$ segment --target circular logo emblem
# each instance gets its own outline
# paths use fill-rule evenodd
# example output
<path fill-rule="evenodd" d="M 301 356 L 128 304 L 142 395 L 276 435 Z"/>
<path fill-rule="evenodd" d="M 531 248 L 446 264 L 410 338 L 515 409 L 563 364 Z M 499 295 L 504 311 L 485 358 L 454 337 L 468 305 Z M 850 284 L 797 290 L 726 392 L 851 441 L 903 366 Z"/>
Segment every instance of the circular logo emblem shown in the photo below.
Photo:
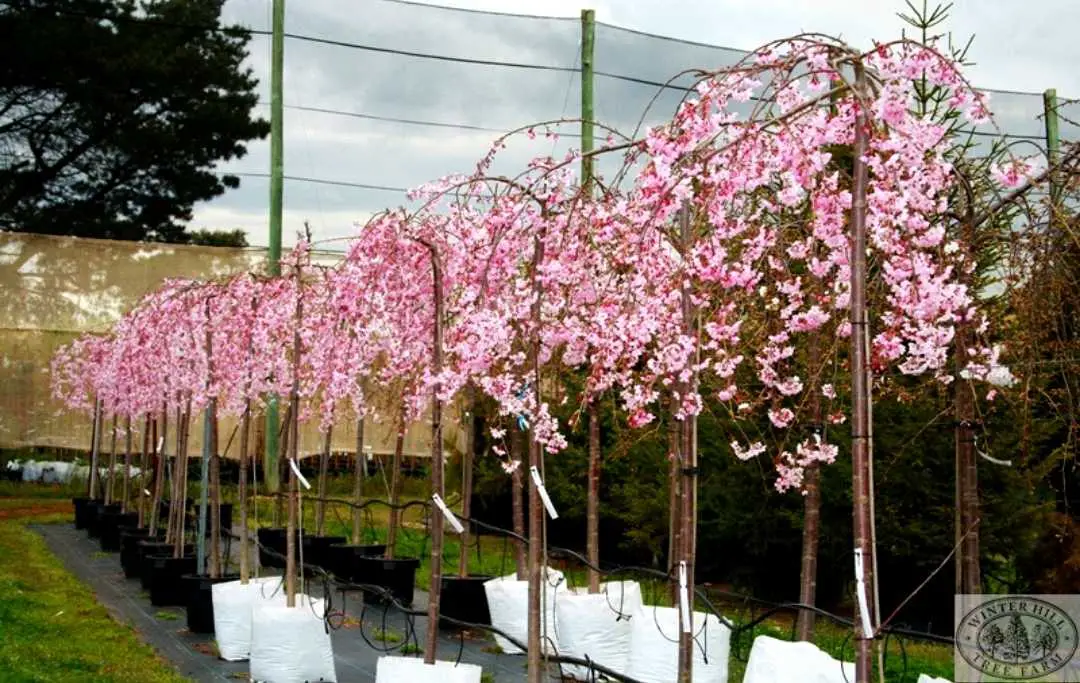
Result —
<path fill-rule="evenodd" d="M 1027 680 L 1049 675 L 1065 666 L 1076 653 L 1078 633 L 1077 625 L 1064 610 L 1046 601 L 1031 597 L 1014 596 L 993 599 L 983 603 L 963 616 L 955 635 L 956 647 L 965 661 L 981 673 L 1007 680 Z"/>

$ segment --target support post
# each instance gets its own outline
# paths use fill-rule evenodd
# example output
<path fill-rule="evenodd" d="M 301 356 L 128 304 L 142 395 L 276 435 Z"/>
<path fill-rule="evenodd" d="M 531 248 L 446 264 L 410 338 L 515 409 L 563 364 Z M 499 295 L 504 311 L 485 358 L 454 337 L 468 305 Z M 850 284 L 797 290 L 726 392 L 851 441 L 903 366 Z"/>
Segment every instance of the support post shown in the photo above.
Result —
<path fill-rule="evenodd" d="M 852 437 L 853 472 L 852 476 L 855 561 L 869 562 L 872 556 L 869 487 L 869 408 L 866 366 L 868 361 L 867 339 L 864 330 L 867 324 L 866 284 L 867 278 L 867 232 L 866 225 L 868 169 L 864 158 L 868 149 L 869 135 L 865 104 L 867 100 L 866 79 L 862 64 L 855 66 L 856 76 L 855 94 L 859 101 L 855 117 L 855 139 L 851 223 L 852 233 L 850 321 L 851 325 Z M 855 619 L 855 647 L 856 683 L 870 683 L 871 671 L 871 640 L 865 637 L 861 615 Z M 857 582 L 856 589 L 865 596 L 869 620 L 873 624 L 872 604 L 865 581 L 857 581 L 863 578 L 861 568 L 856 570 Z"/>

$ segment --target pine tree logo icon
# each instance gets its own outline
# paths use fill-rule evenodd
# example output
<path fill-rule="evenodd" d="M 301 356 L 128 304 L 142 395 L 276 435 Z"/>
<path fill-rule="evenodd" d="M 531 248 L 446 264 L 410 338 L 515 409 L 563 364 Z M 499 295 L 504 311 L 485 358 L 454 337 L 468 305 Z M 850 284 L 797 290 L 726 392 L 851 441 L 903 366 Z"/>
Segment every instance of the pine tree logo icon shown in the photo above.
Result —
<path fill-rule="evenodd" d="M 1076 655 L 1078 631 L 1076 624 L 1066 611 L 1051 603 L 1029 595 L 990 599 L 964 615 L 956 632 L 956 646 L 962 658 L 979 672 L 1004 680 L 1027 680 L 1045 677 L 1064 667 Z"/>

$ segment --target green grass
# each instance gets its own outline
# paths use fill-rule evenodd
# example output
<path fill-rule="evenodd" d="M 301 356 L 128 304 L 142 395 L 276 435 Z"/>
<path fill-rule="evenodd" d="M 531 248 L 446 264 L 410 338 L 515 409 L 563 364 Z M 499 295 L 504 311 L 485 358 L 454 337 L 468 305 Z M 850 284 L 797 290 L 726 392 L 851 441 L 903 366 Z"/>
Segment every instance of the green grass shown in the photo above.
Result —
<path fill-rule="evenodd" d="M 158 657 L 150 647 L 141 643 L 132 629 L 113 620 L 102 606 L 97 603 L 89 589 L 63 568 L 39 535 L 25 527 L 28 522 L 69 521 L 71 516 L 70 508 L 61 514 L 53 512 L 0 519 L 0 679 L 8 683 L 46 681 L 62 683 L 96 681 L 126 683 L 180 683 L 185 680 Z M 0 500 L 6 510 L 21 510 L 39 504 L 39 500 Z"/>
<path fill-rule="evenodd" d="M 180 616 L 174 612 L 164 611 L 158 611 L 155 615 L 156 618 L 163 621 L 176 621 L 180 619 Z"/>

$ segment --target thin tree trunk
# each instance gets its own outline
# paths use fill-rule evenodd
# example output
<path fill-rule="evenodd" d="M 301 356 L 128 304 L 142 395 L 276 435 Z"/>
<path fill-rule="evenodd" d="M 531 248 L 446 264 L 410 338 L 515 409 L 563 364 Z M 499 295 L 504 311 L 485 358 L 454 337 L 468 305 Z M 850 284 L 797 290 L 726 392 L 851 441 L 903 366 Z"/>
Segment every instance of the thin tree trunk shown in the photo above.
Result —
<path fill-rule="evenodd" d="M 149 486 L 148 473 L 151 472 L 149 448 L 156 438 L 152 431 L 156 431 L 156 421 L 152 420 L 148 412 L 144 420 L 142 450 L 140 464 L 141 473 L 139 484 L 137 512 L 138 516 L 137 529 L 145 528 L 146 517 L 147 487 Z"/>
<path fill-rule="evenodd" d="M 864 158 L 868 143 L 867 118 L 865 108 L 858 107 L 855 118 L 854 180 L 851 217 L 852 229 L 851 288 L 850 320 L 851 324 L 851 368 L 853 401 L 851 426 L 852 432 L 853 471 L 852 475 L 854 546 L 861 559 L 866 563 L 872 556 L 870 520 L 869 479 L 869 410 L 866 380 L 866 366 L 868 359 L 864 329 L 867 324 L 866 291 L 867 268 L 866 259 L 866 232 L 867 168 Z M 855 620 L 855 649 L 856 683 L 869 683 L 871 676 L 871 640 L 864 636 L 861 617 Z M 856 95 L 862 98 L 866 93 L 866 77 L 861 65 L 856 65 Z M 871 625 L 874 618 L 866 587 L 873 583 L 865 583 L 856 589 L 864 592 Z"/>
<path fill-rule="evenodd" d="M 682 421 L 680 446 L 682 455 L 681 468 L 681 494 L 682 520 L 680 546 L 680 562 L 685 568 L 691 623 L 689 628 L 680 629 L 679 640 L 679 683 L 691 683 L 695 643 L 693 637 L 693 619 L 694 603 L 697 508 L 697 479 L 696 416 L 688 415 Z M 681 299 L 683 334 L 695 340 L 695 349 L 697 334 L 696 315 L 688 285 L 683 285 Z M 680 226 L 682 253 L 689 254 L 693 243 L 690 210 L 687 206 L 680 214 Z M 689 381 L 683 383 L 683 394 L 688 395 L 697 390 L 697 377 L 694 371 Z M 697 359 L 693 357 L 690 362 L 695 363 Z"/>
<path fill-rule="evenodd" d="M 816 585 L 818 552 L 820 537 L 821 494 L 820 487 L 820 469 L 817 463 L 812 463 L 806 468 L 804 483 L 804 516 L 800 580 L 800 603 L 812 606 L 816 605 Z M 820 334 L 813 333 L 810 340 L 808 355 L 809 374 L 815 378 L 810 384 L 810 413 L 816 436 L 821 437 L 822 428 L 821 391 L 819 378 L 821 370 L 820 366 Z M 812 642 L 815 619 L 815 614 L 807 610 L 799 610 L 796 629 L 798 641 Z"/>
<path fill-rule="evenodd" d="M 298 498 L 298 483 L 295 471 L 290 466 L 288 496 L 286 536 L 286 591 L 287 607 L 295 607 L 297 590 L 297 550 L 296 546 L 298 522 L 297 506 Z M 297 440 L 298 442 L 298 402 L 297 387 L 294 379 L 294 384 L 291 401 L 290 419 L 290 430 L 292 434 L 290 441 L 293 462 L 299 466 Z"/>
<path fill-rule="evenodd" d="M 431 543 L 429 600 L 427 614 L 428 621 L 424 652 L 425 664 L 435 665 L 438 640 L 444 539 L 444 518 L 440 512 L 432 510 L 431 519 Z M 445 498 L 442 422 L 443 401 L 439 398 L 440 386 L 437 382 L 432 392 L 431 475 L 432 494 Z M 430 244 L 433 275 L 434 325 L 433 335 L 432 374 L 437 377 L 441 374 L 443 366 L 443 283 L 442 268 L 437 249 Z"/>
<path fill-rule="evenodd" d="M 468 398 L 464 423 L 466 441 L 462 461 L 462 482 L 461 487 L 463 524 L 464 530 L 460 536 L 458 564 L 458 575 L 463 578 L 468 576 L 468 556 L 470 541 L 471 522 L 467 521 L 471 518 L 471 500 L 473 492 L 473 465 L 475 453 L 476 404 L 475 391 L 471 386 L 468 390 Z"/>
<path fill-rule="evenodd" d="M 109 462 L 109 473 L 106 487 L 105 504 L 108 505 L 113 503 L 115 490 L 117 451 L 117 446 L 118 416 L 114 413 L 112 421 L 111 438 L 111 446 Z"/>
<path fill-rule="evenodd" d="M 326 506 L 325 499 L 327 495 L 327 479 L 332 441 L 332 424 L 327 430 L 324 436 L 324 442 L 319 464 L 319 471 L 317 487 L 318 500 L 316 502 L 316 536 L 323 536 L 325 529 L 325 514 Z"/>
<path fill-rule="evenodd" d="M 390 501 L 390 513 L 385 556 L 389 559 L 394 559 L 398 532 L 401 521 L 401 512 L 398 508 L 400 497 L 402 460 L 405 434 L 404 417 L 404 405 L 402 411 L 402 422 L 399 426 L 392 463 Z"/>
<path fill-rule="evenodd" d="M 352 513 L 352 545 L 359 545 L 361 541 L 362 521 L 363 512 L 360 507 L 363 497 L 363 488 L 366 471 L 366 454 L 364 450 L 364 438 L 365 422 L 363 417 L 359 417 L 357 421 L 356 459 L 354 473 L 354 488 L 353 495 L 355 506 Z"/>
<path fill-rule="evenodd" d="M 219 438 L 217 412 L 217 397 L 210 399 L 209 407 L 211 426 L 211 434 L 209 474 L 210 516 L 211 527 L 210 534 L 210 553 L 209 574 L 210 578 L 218 578 L 221 574 L 221 516 L 220 512 L 221 498 L 220 475 L 220 457 L 218 453 Z"/>
<path fill-rule="evenodd" d="M 184 543 L 186 534 L 187 510 L 186 506 L 188 486 L 188 474 L 191 413 L 191 398 L 189 397 L 186 402 L 184 414 L 182 435 L 183 439 L 183 447 L 178 454 L 178 466 L 179 492 L 177 533 L 174 549 L 174 557 L 178 558 L 183 556 Z"/>
<path fill-rule="evenodd" d="M 92 421 L 90 469 L 88 480 L 87 496 L 92 500 L 97 500 L 99 486 L 98 455 L 100 439 L 100 427 L 102 404 L 101 399 L 96 399 Z"/>
<path fill-rule="evenodd" d="M 167 465 L 167 456 L 164 446 L 167 440 L 168 412 L 167 403 L 162 408 L 160 424 L 161 424 L 160 445 L 158 440 L 151 445 L 157 451 L 153 457 L 155 465 L 155 479 L 150 512 L 150 528 L 155 535 L 158 533 L 160 518 L 160 506 L 165 487 L 165 473 Z M 157 424 L 155 420 L 155 433 Z"/>
<path fill-rule="evenodd" d="M 510 458 L 520 460 L 521 464 L 514 468 L 511 477 L 513 531 L 518 536 L 513 542 L 517 580 L 527 580 L 527 568 L 524 544 L 518 538 L 524 538 L 526 534 L 523 495 L 523 473 L 524 463 L 527 459 L 525 435 L 516 425 L 511 424 Z"/>
<path fill-rule="evenodd" d="M 180 478 L 180 455 L 183 444 L 184 420 L 179 396 L 178 395 L 175 419 L 176 426 L 175 449 L 171 474 L 169 504 L 169 514 L 166 529 L 166 542 L 174 544 L 177 525 L 176 521 L 178 508 L 177 501 Z"/>
<path fill-rule="evenodd" d="M 527 677 L 528 683 L 541 683 L 545 674 L 542 667 L 544 625 L 541 620 L 544 588 L 544 569 L 542 559 L 543 509 L 537 485 L 528 485 L 529 522 L 528 567 L 528 626 Z M 534 253 L 532 265 L 532 279 L 533 297 L 531 309 L 531 337 L 529 345 L 530 367 L 534 405 L 538 407 L 542 405 L 541 400 L 539 364 L 542 293 L 538 272 L 544 258 L 544 241 L 537 235 L 534 239 Z M 528 438 L 528 460 L 530 471 L 544 472 L 541 448 L 530 423 Z"/>
<path fill-rule="evenodd" d="M 600 451 L 600 430 L 598 410 L 594 402 L 590 402 L 588 409 L 589 418 L 588 461 L 587 520 L 587 559 L 592 566 L 588 570 L 588 589 L 590 593 L 600 593 L 600 572 L 592 567 L 599 566 L 599 512 L 601 456 Z"/>
<path fill-rule="evenodd" d="M 132 437 L 131 418 L 129 414 L 125 420 L 125 448 L 124 471 L 122 482 L 122 489 L 121 498 L 122 512 L 128 512 L 129 506 L 131 474 L 132 464 Z"/>
<path fill-rule="evenodd" d="M 669 532 L 668 537 L 669 543 L 667 559 L 668 569 L 672 576 L 677 576 L 678 562 L 681 545 L 681 478 L 679 474 L 680 464 L 682 460 L 680 444 L 681 423 L 672 417 L 668 426 L 669 492 L 669 507 L 668 514 Z M 677 583 L 671 582 L 671 598 L 676 605 L 679 598 L 679 589 Z M 673 399 L 669 399 L 671 415 L 675 414 L 674 409 Z"/>
<path fill-rule="evenodd" d="M 238 498 L 240 534 L 238 544 L 240 577 L 242 584 L 247 584 L 250 577 L 248 531 L 248 497 L 247 478 L 248 474 L 249 442 L 251 419 L 251 400 L 248 398 L 242 418 L 240 440 L 239 469 Z"/>
<path fill-rule="evenodd" d="M 958 379 L 954 384 L 954 399 L 956 420 L 955 435 L 955 453 L 958 475 L 958 498 L 959 522 L 957 533 L 961 539 L 958 556 L 959 572 L 959 593 L 969 595 L 981 593 L 981 575 L 979 557 L 977 468 L 974 445 L 974 404 L 971 385 Z M 956 346 L 958 350 L 957 365 L 963 365 L 961 350 L 967 347 L 967 330 L 958 331 Z"/>

